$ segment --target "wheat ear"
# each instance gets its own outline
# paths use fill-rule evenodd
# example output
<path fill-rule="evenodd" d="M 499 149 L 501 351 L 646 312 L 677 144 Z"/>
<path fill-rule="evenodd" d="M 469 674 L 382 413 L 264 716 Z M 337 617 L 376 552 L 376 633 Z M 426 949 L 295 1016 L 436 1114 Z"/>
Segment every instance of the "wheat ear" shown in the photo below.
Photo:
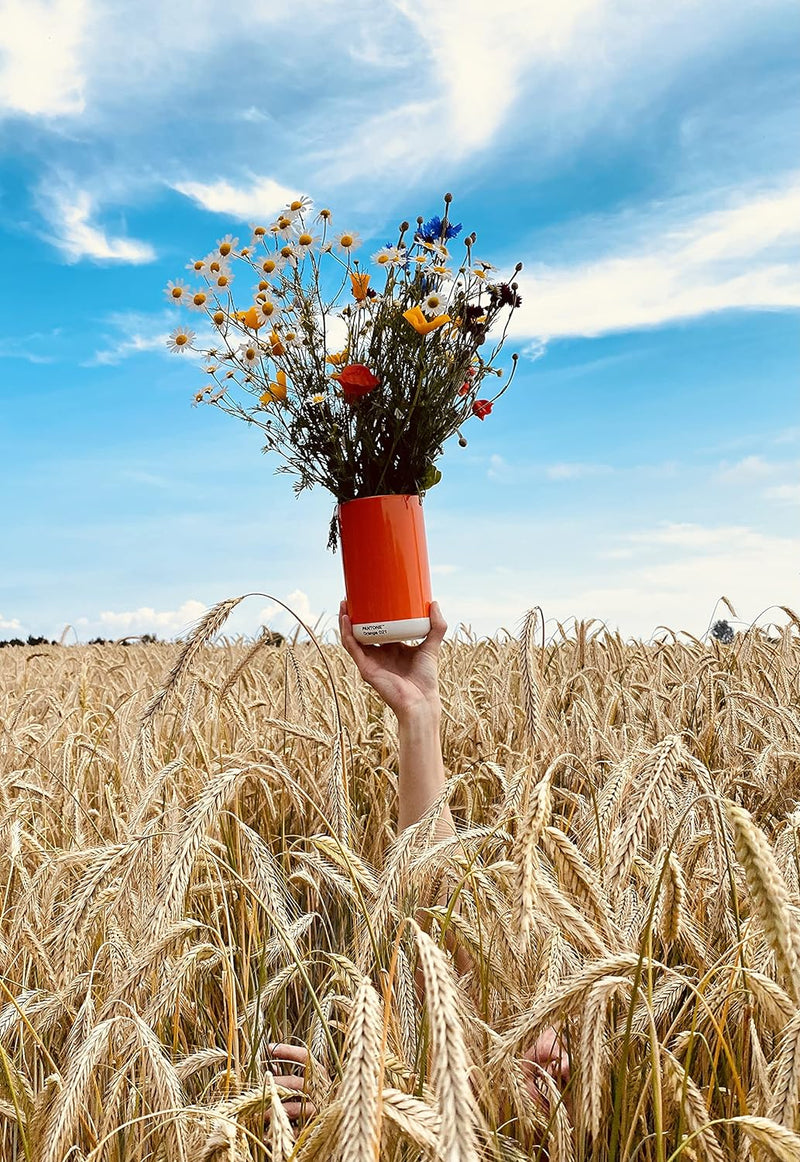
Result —
<path fill-rule="evenodd" d="M 475 1130 L 476 1110 L 469 1082 L 469 1064 L 459 1015 L 463 1005 L 446 956 L 428 934 L 416 922 L 410 921 L 417 943 L 420 964 L 424 979 L 425 1000 L 431 1031 L 433 1061 L 432 1074 L 438 1098 L 441 1119 L 440 1136 L 440 1151 L 444 1162 L 477 1162 L 478 1156 Z"/>
<path fill-rule="evenodd" d="M 767 940 L 786 978 L 795 1002 L 800 998 L 800 933 L 792 910 L 788 889 L 766 838 L 743 807 L 726 800 L 725 809 L 733 830 L 736 855 L 745 872 L 750 896 Z"/>
<path fill-rule="evenodd" d="M 349 1053 L 345 1064 L 339 1098 L 343 1110 L 339 1134 L 341 1162 L 378 1162 L 380 1142 L 381 1090 L 382 1003 L 370 980 L 363 980 L 356 994 L 348 1028 Z"/>

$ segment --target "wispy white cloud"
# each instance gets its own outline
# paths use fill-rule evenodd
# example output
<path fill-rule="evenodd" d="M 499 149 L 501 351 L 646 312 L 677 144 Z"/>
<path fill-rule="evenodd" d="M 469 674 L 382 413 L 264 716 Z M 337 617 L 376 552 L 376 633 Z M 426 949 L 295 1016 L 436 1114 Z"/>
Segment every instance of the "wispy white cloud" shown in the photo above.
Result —
<path fill-rule="evenodd" d="M 796 261 L 800 239 L 800 175 L 794 174 L 779 188 L 756 194 L 722 195 L 723 208 L 701 212 L 685 202 L 662 205 L 632 221 L 630 217 L 569 226 L 569 234 L 579 238 L 581 246 L 596 253 L 565 266 L 534 266 L 519 277 L 523 304 L 513 319 L 513 333 L 545 340 L 568 336 L 590 336 L 654 326 L 729 309 L 800 309 L 800 270 Z M 564 249 L 575 246 L 565 237 Z"/>
<path fill-rule="evenodd" d="M 81 50 L 88 31 L 89 7 L 86 0 L 4 0 L 0 14 L 0 115 L 19 114 L 34 116 L 60 117 L 81 114 L 85 107 L 85 81 L 81 58 Z"/>
<path fill-rule="evenodd" d="M 15 618 L 9 619 L 3 617 L 0 613 L 0 630 L 10 630 L 14 631 L 21 630 L 21 624 L 19 620 Z"/>
<path fill-rule="evenodd" d="M 7 359 L 20 359 L 35 364 L 48 364 L 56 361 L 56 356 L 48 352 L 47 348 L 61 333 L 62 328 L 55 328 L 48 332 L 34 332 L 13 337 L 9 336 L 0 337 L 0 358 Z"/>
<path fill-rule="evenodd" d="M 86 259 L 102 262 L 116 262 L 136 264 L 153 262 L 156 257 L 155 249 L 147 242 L 111 234 L 91 221 L 96 209 L 94 198 L 87 190 L 53 187 L 47 182 L 40 189 L 40 199 L 43 211 L 49 220 L 50 228 L 46 237 L 60 249 L 70 264 Z"/>
<path fill-rule="evenodd" d="M 724 462 L 720 465 L 716 473 L 716 478 L 719 482 L 734 484 L 746 484 L 763 479 L 773 474 L 776 470 L 776 465 L 767 461 L 762 456 L 750 455 L 732 464 Z"/>
<path fill-rule="evenodd" d="M 800 483 L 779 485 L 766 489 L 763 495 L 766 499 L 785 503 L 796 504 L 800 504 Z"/>
<path fill-rule="evenodd" d="M 257 221 L 272 216 L 301 191 L 284 186 L 273 179 L 265 177 L 251 176 L 243 184 L 237 185 L 223 179 L 210 183 L 195 181 L 180 181 L 172 183 L 172 188 L 194 201 L 208 211 L 231 215 L 239 219 Z"/>
<path fill-rule="evenodd" d="M 613 472 L 613 468 L 605 464 L 582 463 L 578 462 L 562 462 L 545 467 L 545 474 L 549 480 L 560 481 L 583 479 L 590 476 L 607 475 Z"/>
<path fill-rule="evenodd" d="M 120 611 L 104 610 L 94 618 L 82 617 L 76 620 L 76 624 L 83 629 L 111 632 L 118 636 L 126 634 L 155 633 L 161 636 L 174 634 L 188 630 L 207 610 L 207 605 L 195 599 L 187 599 L 175 610 L 159 610 L 144 606 L 134 610 Z"/>

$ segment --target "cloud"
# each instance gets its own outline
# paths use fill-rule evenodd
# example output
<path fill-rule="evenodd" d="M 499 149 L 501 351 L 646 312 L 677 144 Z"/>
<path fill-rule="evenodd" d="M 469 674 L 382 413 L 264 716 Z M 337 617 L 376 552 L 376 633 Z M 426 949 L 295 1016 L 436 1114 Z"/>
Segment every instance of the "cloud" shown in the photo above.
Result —
<path fill-rule="evenodd" d="M 173 313 L 165 312 L 159 316 L 133 311 L 123 311 L 110 313 L 104 321 L 117 333 L 112 336 L 107 335 L 102 338 L 108 345 L 97 350 L 92 356 L 81 363 L 83 367 L 114 366 L 132 356 L 154 352 L 173 358 L 167 347 L 167 340 L 172 329 L 179 324 L 189 326 L 195 333 L 193 344 L 199 349 L 182 352 L 179 360 L 205 364 L 207 360 L 202 353 L 202 349 L 212 346 L 215 340 L 201 313 Z"/>
<path fill-rule="evenodd" d="M 51 228 L 45 236 L 61 250 L 70 264 L 84 259 L 138 264 L 152 262 L 156 257 L 155 250 L 149 243 L 119 236 L 112 236 L 90 221 L 95 208 L 93 196 L 87 190 L 52 189 L 42 186 L 40 190 L 40 199 Z"/>
<path fill-rule="evenodd" d="M 765 499 L 794 504 L 800 504 L 800 484 L 784 484 L 767 489 L 763 494 Z"/>
<path fill-rule="evenodd" d="M 81 114 L 85 107 L 84 89 L 85 83 L 80 57 L 88 22 L 88 6 L 85 0 L 6 0 L 0 19 L 0 115 L 19 114 L 34 116 L 60 117 Z"/>
<path fill-rule="evenodd" d="M 239 219 L 257 221 L 273 216 L 289 201 L 298 196 L 299 190 L 284 186 L 270 178 L 252 176 L 246 184 L 237 186 L 226 180 L 209 183 L 194 181 L 183 181 L 171 183 L 173 189 L 194 201 L 203 208 L 212 212 L 230 215 Z"/>
<path fill-rule="evenodd" d="M 34 364 L 48 364 L 56 361 L 56 357 L 51 354 L 46 354 L 32 348 L 50 343 L 61 334 L 62 328 L 58 327 L 48 332 L 35 332 L 15 337 L 8 336 L 0 338 L 0 358 L 7 359 L 21 359 Z"/>
<path fill-rule="evenodd" d="M 739 484 L 745 484 L 765 478 L 775 472 L 776 466 L 766 461 L 762 457 L 755 455 L 750 455 L 733 464 L 722 462 L 716 474 L 716 479 L 724 483 Z"/>
<path fill-rule="evenodd" d="M 312 610 L 309 595 L 299 589 L 295 589 L 281 600 L 298 616 L 293 616 L 276 603 L 262 609 L 259 614 L 259 619 L 261 623 L 286 634 L 292 633 L 299 628 L 298 617 L 313 630 L 321 615 Z"/>
<path fill-rule="evenodd" d="M 556 481 L 582 479 L 588 476 L 606 475 L 614 471 L 611 466 L 603 464 L 579 463 L 556 463 L 545 468 L 545 474 L 548 479 Z"/>
<path fill-rule="evenodd" d="M 569 233 L 582 249 L 602 253 L 562 266 L 535 265 L 519 276 L 523 304 L 513 317 L 511 333 L 541 341 L 570 336 L 591 336 L 650 327 L 730 309 L 800 309 L 800 272 L 795 261 L 800 239 L 800 175 L 793 174 L 778 188 L 759 193 L 717 194 L 724 207 L 702 212 L 683 199 L 637 216 L 570 224 Z"/>
<path fill-rule="evenodd" d="M 19 620 L 15 618 L 11 619 L 4 618 L 0 613 L 0 630 L 10 630 L 14 631 L 21 630 L 21 624 Z"/>
<path fill-rule="evenodd" d="M 188 630 L 207 610 L 207 605 L 195 599 L 188 599 L 176 610 L 157 611 L 149 606 L 127 611 L 103 611 L 94 619 L 82 617 L 75 622 L 83 628 L 90 626 L 112 632 L 119 637 L 128 634 L 155 633 L 159 636 L 169 635 Z"/>

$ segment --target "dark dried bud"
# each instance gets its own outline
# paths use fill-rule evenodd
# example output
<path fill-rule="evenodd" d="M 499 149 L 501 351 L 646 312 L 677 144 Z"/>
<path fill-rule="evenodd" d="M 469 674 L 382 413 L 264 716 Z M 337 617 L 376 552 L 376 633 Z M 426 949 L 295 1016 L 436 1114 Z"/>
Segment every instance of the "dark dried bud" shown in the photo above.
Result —
<path fill-rule="evenodd" d="M 463 447 L 467 447 L 468 442 L 466 438 L 462 436 L 460 436 L 458 442 L 459 446 Z"/>
<path fill-rule="evenodd" d="M 401 221 L 400 228 L 401 232 L 404 232 L 409 229 L 409 224 L 407 221 L 403 221 L 402 223 Z"/>
<path fill-rule="evenodd" d="M 453 199 L 453 195 L 450 193 L 445 193 L 444 198 L 444 200 L 446 204 L 450 204 L 451 203 Z"/>

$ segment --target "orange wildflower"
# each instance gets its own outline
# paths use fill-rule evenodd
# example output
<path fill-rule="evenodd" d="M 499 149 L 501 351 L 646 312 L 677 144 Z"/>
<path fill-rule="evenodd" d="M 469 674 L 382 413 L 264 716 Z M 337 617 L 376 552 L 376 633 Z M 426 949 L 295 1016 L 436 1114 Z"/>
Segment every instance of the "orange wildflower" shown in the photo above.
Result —
<path fill-rule="evenodd" d="M 265 320 L 261 316 L 255 306 L 251 306 L 248 310 L 236 312 L 235 317 L 238 321 L 242 322 L 245 327 L 256 330 L 262 325 Z"/>
<path fill-rule="evenodd" d="M 366 299 L 367 295 L 367 290 L 370 280 L 370 275 L 366 273 L 355 273 L 351 272 L 350 277 L 352 285 L 352 292 L 356 301 L 362 301 Z"/>
<path fill-rule="evenodd" d="M 286 372 L 281 369 L 276 372 L 276 380 L 270 383 L 267 389 L 260 397 L 260 403 L 265 406 L 273 402 L 282 402 L 286 399 L 288 386 Z"/>
<path fill-rule="evenodd" d="M 446 314 L 439 315 L 432 319 L 428 319 L 424 314 L 420 306 L 415 306 L 404 312 L 403 316 L 414 328 L 420 335 L 426 335 L 442 326 L 450 321 L 450 316 Z"/>
<path fill-rule="evenodd" d="M 270 334 L 269 339 L 271 344 L 272 354 L 275 356 L 282 356 L 286 350 L 277 332 L 273 330 Z"/>

